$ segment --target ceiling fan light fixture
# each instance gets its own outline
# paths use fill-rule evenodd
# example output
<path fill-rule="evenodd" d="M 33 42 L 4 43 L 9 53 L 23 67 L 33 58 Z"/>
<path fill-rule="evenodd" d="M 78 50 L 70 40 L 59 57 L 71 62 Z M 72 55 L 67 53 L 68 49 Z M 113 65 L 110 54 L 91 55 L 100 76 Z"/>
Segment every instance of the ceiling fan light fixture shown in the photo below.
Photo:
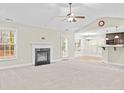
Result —
<path fill-rule="evenodd" d="M 117 34 L 114 38 L 118 39 L 119 37 Z M 116 34 L 118 31 L 117 32 L 118 26 L 116 26 Z"/>
<path fill-rule="evenodd" d="M 74 13 L 72 13 L 69 15 L 73 17 L 74 15 Z"/>
<path fill-rule="evenodd" d="M 110 39 L 106 37 L 106 40 L 108 40 Z"/>
<path fill-rule="evenodd" d="M 74 21 L 73 20 L 73 19 L 74 18 L 70 17 L 66 19 L 70 22 Z"/>
<path fill-rule="evenodd" d="M 71 17 L 67 18 L 67 21 L 70 22 L 76 22 L 78 20 L 74 19 L 76 18 Z"/>
<path fill-rule="evenodd" d="M 71 8 L 73 7 L 71 7 L 72 3 L 69 3 L 69 8 L 70 12 L 64 17 L 67 17 L 63 20 L 67 20 L 69 22 L 77 22 L 78 19 L 84 19 L 86 17 L 84 16 L 77 16 L 73 13 L 72 12 Z"/>

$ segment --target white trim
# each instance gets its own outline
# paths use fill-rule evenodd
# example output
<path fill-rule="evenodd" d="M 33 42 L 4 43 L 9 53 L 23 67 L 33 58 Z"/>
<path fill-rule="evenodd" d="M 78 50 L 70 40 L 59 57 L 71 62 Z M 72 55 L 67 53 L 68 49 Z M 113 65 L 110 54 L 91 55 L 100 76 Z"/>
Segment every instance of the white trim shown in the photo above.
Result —
<path fill-rule="evenodd" d="M 71 59 L 69 60 L 74 59 L 77 57 L 70 57 L 67 59 Z"/>
<path fill-rule="evenodd" d="M 4 32 L 2 31 L 7 32 L 14 32 L 14 49 L 15 47 L 14 51 L 15 55 L 11 57 L 4 56 L 4 57 L 0 59 L 0 61 L 5 61 L 12 60 L 16 60 L 17 58 L 18 53 L 17 48 L 17 44 L 18 46 L 17 41 L 18 35 L 17 37 L 18 33 L 18 30 L 14 28 L 2 27 L 0 27 L 0 32 Z"/>
<path fill-rule="evenodd" d="M 51 60 L 52 63 L 54 63 L 58 61 L 62 61 L 62 58 L 59 59 Z"/>
<path fill-rule="evenodd" d="M 114 63 L 116 62 L 111 62 L 104 60 L 102 60 L 104 63 L 113 65 L 124 66 L 124 64 Z"/>
<path fill-rule="evenodd" d="M 12 28 L 8 27 L 4 26 L 6 27 L 0 27 L 0 30 L 11 31 L 9 30 L 16 31 L 18 30 L 16 28 Z"/>
<path fill-rule="evenodd" d="M 52 45 L 52 43 L 46 42 L 33 42 L 30 44 L 35 45 Z"/>
<path fill-rule="evenodd" d="M 1 61 L 6 61 L 17 60 L 16 56 L 14 56 L 10 58 L 9 57 L 5 57 L 1 59 L 0 60 Z"/>
<path fill-rule="evenodd" d="M 65 59 L 69 59 L 69 60 L 77 58 L 75 57 L 64 57 L 62 58 L 61 59 L 61 60 Z"/>
<path fill-rule="evenodd" d="M 30 63 L 26 63 L 15 65 L 8 66 L 0 67 L 0 70 L 10 69 L 15 68 L 24 67 L 29 66 L 33 66 L 31 62 Z M 58 61 L 61 61 L 63 59 L 56 59 L 51 61 L 53 63 L 54 63 Z"/>
<path fill-rule="evenodd" d="M 106 63 L 108 64 L 121 66 L 124 66 L 124 64 L 115 63 L 111 62 Z"/>
<path fill-rule="evenodd" d="M 108 64 L 110 63 L 106 60 L 101 60 L 105 63 Z"/>
<path fill-rule="evenodd" d="M 33 64 L 31 63 L 24 63 L 24 64 L 12 65 L 10 66 L 0 67 L 0 70 L 9 69 L 21 67 L 30 66 Z"/>

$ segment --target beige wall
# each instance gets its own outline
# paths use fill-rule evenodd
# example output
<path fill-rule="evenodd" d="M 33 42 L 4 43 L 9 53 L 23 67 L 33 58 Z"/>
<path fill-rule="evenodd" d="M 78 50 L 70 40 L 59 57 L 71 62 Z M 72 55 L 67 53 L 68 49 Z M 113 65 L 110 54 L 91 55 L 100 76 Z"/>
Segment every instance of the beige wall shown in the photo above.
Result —
<path fill-rule="evenodd" d="M 60 31 L 53 30 L 51 29 L 47 29 L 35 27 L 18 24 L 5 22 L 0 21 L 0 27 L 5 28 L 12 28 L 17 30 L 17 59 L 11 60 L 0 61 L 0 66 L 6 66 L 10 65 L 9 66 L 14 64 L 14 65 L 26 63 L 31 63 L 32 61 L 32 50 L 31 43 L 34 42 L 50 42 L 52 44 L 53 48 L 53 60 L 56 60 L 61 58 L 61 50 L 60 41 L 61 43 L 60 35 Z M 45 37 L 46 38 L 45 40 L 41 40 L 41 37 Z"/>

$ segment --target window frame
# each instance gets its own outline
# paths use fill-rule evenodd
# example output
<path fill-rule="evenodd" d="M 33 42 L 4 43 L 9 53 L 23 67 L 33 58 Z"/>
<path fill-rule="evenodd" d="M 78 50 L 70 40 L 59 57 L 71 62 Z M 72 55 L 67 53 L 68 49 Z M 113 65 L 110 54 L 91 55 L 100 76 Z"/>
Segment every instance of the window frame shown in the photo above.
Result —
<path fill-rule="evenodd" d="M 14 53 L 15 53 L 12 57 L 6 56 L 2 56 L 4 57 L 0 58 L 0 61 L 6 61 L 13 60 L 17 59 L 17 53 L 18 55 L 17 48 L 17 29 L 11 28 L 6 28 L 8 27 L 4 28 L 0 27 L 0 32 L 14 32 Z"/>

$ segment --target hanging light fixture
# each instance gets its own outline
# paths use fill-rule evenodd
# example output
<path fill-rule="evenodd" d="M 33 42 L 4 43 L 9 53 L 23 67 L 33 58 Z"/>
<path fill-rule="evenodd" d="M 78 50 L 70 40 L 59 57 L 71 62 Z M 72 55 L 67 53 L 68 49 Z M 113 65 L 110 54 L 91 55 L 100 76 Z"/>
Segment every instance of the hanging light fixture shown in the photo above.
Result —
<path fill-rule="evenodd" d="M 107 37 L 104 39 L 109 40 L 109 38 Z M 106 35 L 108 32 L 108 30 L 106 30 Z"/>
<path fill-rule="evenodd" d="M 114 38 L 118 39 L 119 37 L 117 34 Z M 117 31 L 118 25 L 117 27 L 116 25 L 116 33 Z"/>
<path fill-rule="evenodd" d="M 107 38 L 106 36 L 106 40 L 109 40 L 108 36 Z"/>
<path fill-rule="evenodd" d="M 118 34 L 117 36 L 116 34 L 115 38 L 119 38 Z"/>
<path fill-rule="evenodd" d="M 72 11 L 72 3 L 69 3 L 69 13 L 65 16 L 59 16 L 62 17 L 66 17 L 62 20 L 64 21 L 65 20 L 69 22 L 77 22 L 78 19 L 84 19 L 86 17 L 84 16 L 75 15 Z"/>

